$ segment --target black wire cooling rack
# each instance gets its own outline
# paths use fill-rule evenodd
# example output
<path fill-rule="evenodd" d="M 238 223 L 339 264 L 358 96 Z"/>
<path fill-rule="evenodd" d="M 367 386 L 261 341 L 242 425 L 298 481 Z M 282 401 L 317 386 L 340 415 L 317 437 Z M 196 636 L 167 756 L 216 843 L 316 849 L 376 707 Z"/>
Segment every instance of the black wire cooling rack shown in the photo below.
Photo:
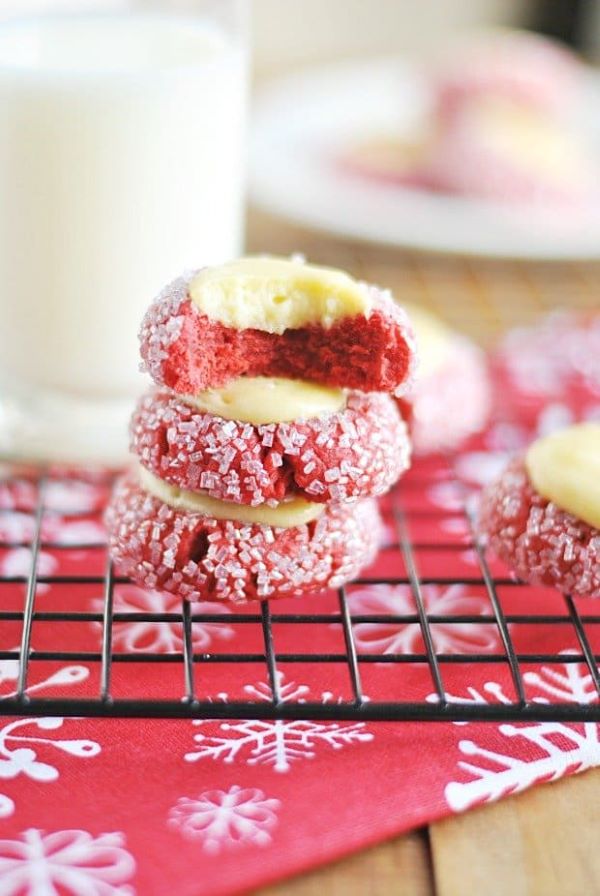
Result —
<path fill-rule="evenodd" d="M 259 648 L 248 653 L 194 652 L 193 623 L 223 623 L 223 616 L 186 603 L 179 612 L 122 612 L 114 607 L 115 587 L 128 582 L 114 573 L 104 545 L 43 540 L 44 520 L 50 514 L 70 515 L 55 507 L 47 508 L 44 499 L 44 475 L 29 471 L 26 475 L 37 496 L 23 511 L 30 515 L 32 538 L 0 541 L 0 550 L 29 549 L 30 574 L 0 576 L 0 627 L 19 625 L 20 647 L 0 650 L 0 661 L 19 661 L 14 693 L 0 698 L 1 714 L 120 717 L 302 719 L 324 720 L 485 721 L 600 721 L 600 679 L 588 629 L 600 624 L 600 615 L 584 615 L 569 596 L 560 601 L 560 613 L 507 613 L 501 593 L 527 587 L 510 577 L 494 577 L 485 550 L 473 533 L 460 542 L 450 538 L 426 542 L 413 535 L 415 521 L 436 523 L 436 517 L 470 521 L 467 505 L 450 510 L 420 509 L 418 495 L 433 482 L 417 469 L 400 484 L 389 499 L 387 512 L 397 534 L 390 576 L 358 580 L 354 585 L 404 585 L 413 595 L 414 613 L 353 613 L 347 590 L 340 588 L 333 611 L 317 613 L 304 611 L 302 600 L 284 602 L 295 610 L 282 612 L 278 603 L 254 605 L 226 617 L 228 627 L 251 626 L 260 634 Z M 546 703 L 527 695 L 525 666 L 582 663 L 595 689 L 592 699 Z M 211 666 L 223 663 L 239 671 L 241 681 L 249 668 L 259 666 L 270 687 L 267 699 L 213 700 L 197 694 L 197 682 Z M 85 663 L 95 671 L 96 692 L 88 696 L 38 696 L 30 686 L 36 664 L 47 662 Z M 456 665 L 475 676 L 483 667 L 506 671 L 515 696 L 502 702 L 458 701 L 446 691 L 445 670 Z M 282 695 L 280 673 L 296 664 L 309 664 L 326 692 L 333 670 L 345 669 L 350 687 L 348 699 L 289 701 Z M 169 653 L 116 651 L 113 646 L 114 626 L 130 622 L 179 625 L 181 649 Z M 419 626 L 419 652 L 368 653 L 357 648 L 355 626 L 369 623 Z M 489 601 L 490 613 L 436 614 L 427 611 L 424 589 L 432 584 L 444 589 L 455 584 L 479 588 Z M 278 651 L 273 629 L 300 625 L 316 631 L 322 626 L 342 628 L 344 649 L 336 652 Z M 499 648 L 491 652 L 436 652 L 435 626 L 485 624 L 493 628 Z M 32 645 L 32 628 L 42 621 L 60 623 L 60 631 L 81 623 L 101 629 L 101 648 L 93 651 L 68 648 L 66 636 L 50 649 L 38 649 Z M 105 574 L 43 574 L 38 562 L 41 552 L 80 549 L 102 552 Z M 420 575 L 418 556 L 421 551 L 440 552 L 464 551 L 468 546 L 478 559 L 472 575 Z M 575 647 L 568 652 L 527 653 L 517 650 L 510 630 L 519 625 L 531 626 L 531 631 L 552 633 L 566 625 Z M 40 609 L 38 593 L 50 585 L 63 596 L 84 585 L 96 586 L 103 594 L 101 611 L 86 604 L 69 610 Z M 120 696 L 112 689 L 115 666 L 132 663 L 149 673 L 143 696 Z M 401 676 L 407 665 L 421 664 L 429 670 L 432 688 L 427 698 L 403 692 Z M 375 698 L 365 696 L 364 673 L 375 666 L 394 677 L 393 693 Z M 176 665 L 180 692 L 172 699 L 154 693 L 155 671 L 160 664 Z M 19 585 L 23 603 L 16 609 L 6 609 L 2 587 Z M 0 510 L 0 514 L 23 513 L 16 504 Z M 449 462 L 446 482 L 458 487 Z M 94 513 L 100 520 L 101 506 Z"/>

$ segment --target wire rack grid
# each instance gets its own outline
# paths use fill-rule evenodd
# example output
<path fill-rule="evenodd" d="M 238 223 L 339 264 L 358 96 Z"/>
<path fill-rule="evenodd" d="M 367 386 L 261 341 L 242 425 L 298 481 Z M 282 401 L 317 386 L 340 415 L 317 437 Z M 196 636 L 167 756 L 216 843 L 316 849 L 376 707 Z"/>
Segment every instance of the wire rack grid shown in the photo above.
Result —
<path fill-rule="evenodd" d="M 516 594 L 526 587 L 508 575 L 494 575 L 485 550 L 475 534 L 467 500 L 449 515 L 470 525 L 469 539 L 424 541 L 412 533 L 427 532 L 427 525 L 448 518 L 449 511 L 421 507 L 417 496 L 434 481 L 417 469 L 393 491 L 386 505 L 396 536 L 389 553 L 386 575 L 361 579 L 336 593 L 336 602 L 323 612 L 306 611 L 302 600 L 255 604 L 226 616 L 228 627 L 253 627 L 260 635 L 260 648 L 246 652 L 203 652 L 194 648 L 193 625 L 222 623 L 224 616 L 184 602 L 175 612 L 115 609 L 115 589 L 128 581 L 115 574 L 104 544 L 51 541 L 44 537 L 44 518 L 62 511 L 45 507 L 45 476 L 29 473 L 36 490 L 36 506 L 30 506 L 32 538 L 19 541 L 3 539 L 0 550 L 26 549 L 30 555 L 29 574 L 0 575 L 0 627 L 19 625 L 19 648 L 0 649 L 0 662 L 19 662 L 14 692 L 0 699 L 1 714 L 76 716 L 438 721 L 501 720 L 526 721 L 600 721 L 600 678 L 588 628 L 600 624 L 600 615 L 582 614 L 571 597 L 561 598 L 560 611 L 537 613 L 507 611 L 500 591 Z M 558 664 L 583 664 L 593 683 L 594 699 L 545 704 L 527 694 L 523 665 Z M 198 682 L 214 664 L 226 664 L 243 678 L 244 670 L 259 664 L 269 688 L 269 699 L 214 701 L 198 693 Z M 96 671 L 97 692 L 86 696 L 40 696 L 29 687 L 33 667 L 48 662 L 83 662 Z M 450 697 L 445 681 L 448 668 L 474 674 L 483 667 L 508 671 L 515 697 L 501 702 L 458 701 Z M 281 670 L 296 664 L 307 664 L 326 688 L 333 668 L 345 670 L 349 684 L 348 699 L 288 701 L 281 692 Z M 181 648 L 167 652 L 115 650 L 114 627 L 127 623 L 176 626 L 179 630 Z M 418 627 L 419 649 L 370 652 L 356 643 L 356 627 L 376 624 Z M 481 590 L 488 602 L 489 612 L 446 614 L 429 610 L 424 595 L 432 585 L 440 589 L 463 585 Z M 313 632 L 342 627 L 344 649 L 309 652 L 278 649 L 273 628 L 305 626 L 309 643 Z M 436 644 L 436 626 L 488 625 L 495 632 L 498 649 L 441 651 Z M 356 611 L 347 591 L 357 587 L 402 586 L 411 593 L 414 610 Z M 43 551 L 81 550 L 99 552 L 105 568 L 104 574 L 45 573 L 38 562 Z M 58 625 L 57 632 L 82 623 L 102 631 L 97 650 L 68 648 L 68 639 L 57 634 L 57 643 L 40 650 L 32 644 L 33 627 L 42 623 Z M 527 652 L 516 646 L 511 629 L 521 625 L 536 633 L 553 633 L 559 627 L 568 627 L 576 648 L 567 653 L 551 650 Z M 419 554 L 464 551 L 468 546 L 478 564 L 469 575 L 446 574 L 443 562 L 434 576 L 420 573 Z M 91 605 L 86 597 L 73 609 L 40 608 L 38 594 L 45 589 L 64 596 L 91 585 L 103 590 L 101 607 Z M 142 682 L 139 695 L 118 696 L 112 691 L 115 666 L 133 663 Z M 167 699 L 154 692 L 150 677 L 145 683 L 144 672 L 165 663 L 179 682 L 179 694 Z M 403 672 L 418 665 L 430 673 L 431 693 L 416 700 L 411 690 L 403 691 Z M 364 671 L 376 667 L 390 673 L 390 693 L 379 687 L 377 697 L 365 696 Z M 7 610 L 1 589 L 20 587 L 21 603 Z M 445 484 L 462 488 L 449 472 Z M 15 513 L 15 507 L 0 510 L 2 515 Z M 540 640 L 532 637 L 531 644 L 538 647 Z"/>

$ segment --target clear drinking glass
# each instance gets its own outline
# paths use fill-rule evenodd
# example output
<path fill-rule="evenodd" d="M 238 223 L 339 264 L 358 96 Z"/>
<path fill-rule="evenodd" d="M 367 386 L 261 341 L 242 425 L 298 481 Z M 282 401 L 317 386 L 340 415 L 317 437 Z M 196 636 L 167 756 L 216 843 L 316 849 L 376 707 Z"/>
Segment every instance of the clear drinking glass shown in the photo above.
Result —
<path fill-rule="evenodd" d="M 0 453 L 5 457 L 120 463 L 126 456 L 127 419 L 135 396 L 143 387 L 136 336 L 145 308 L 161 287 L 184 270 L 234 257 L 241 249 L 242 235 L 248 62 L 245 0 L 194 0 L 151 2 L 20 2 L 11 16 L 2 8 L 0 39 Z"/>

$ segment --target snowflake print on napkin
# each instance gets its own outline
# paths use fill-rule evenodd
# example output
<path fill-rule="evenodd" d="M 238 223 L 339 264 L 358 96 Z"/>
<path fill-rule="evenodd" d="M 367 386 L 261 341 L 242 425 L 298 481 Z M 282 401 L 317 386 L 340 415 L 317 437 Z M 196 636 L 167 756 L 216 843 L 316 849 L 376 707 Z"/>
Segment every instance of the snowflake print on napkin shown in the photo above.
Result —
<path fill-rule="evenodd" d="M 54 763 L 49 761 L 49 753 L 57 752 L 78 758 L 92 758 L 101 752 L 100 744 L 90 739 L 55 737 L 53 733 L 59 731 L 68 720 L 61 717 L 7 719 L 0 729 L 0 779 L 11 781 L 23 775 L 39 783 L 48 783 L 58 780 L 61 771 Z M 71 665 L 63 667 L 29 685 L 27 693 L 41 692 L 78 684 L 88 678 L 89 670 L 84 666 Z M 0 661 L 0 700 L 15 696 L 17 692 L 12 688 L 19 675 L 19 662 L 15 660 Z M 14 787 L 12 795 L 0 792 L 0 818 L 10 816 L 15 812 L 18 787 Z"/>
<path fill-rule="evenodd" d="M 262 790 L 255 788 L 244 789 L 234 784 L 228 791 L 218 790 L 204 792 L 193 798 L 181 797 L 169 813 L 168 824 L 172 829 L 179 830 L 186 839 L 200 842 L 204 851 L 211 854 L 243 845 L 266 846 L 272 842 L 271 833 L 278 823 L 277 812 L 280 806 L 280 800 L 267 797 Z"/>
<path fill-rule="evenodd" d="M 569 724 L 554 722 L 502 724 L 497 729 L 503 739 L 503 749 L 493 748 L 482 738 L 468 738 L 460 740 L 458 749 L 465 758 L 458 761 L 458 768 L 470 779 L 465 781 L 450 781 L 445 788 L 445 797 L 451 809 L 457 813 L 480 803 L 495 801 L 501 797 L 524 790 L 536 783 L 556 780 L 568 773 L 580 772 L 600 764 L 600 727 L 597 723 Z M 538 672 L 525 672 L 523 681 L 537 691 L 536 702 L 546 703 L 552 698 L 588 704 L 598 702 L 598 694 L 592 678 L 585 666 L 579 663 L 564 663 L 560 671 L 544 666 Z M 482 689 L 468 688 L 468 696 L 448 695 L 449 702 L 487 703 L 492 702 L 510 702 L 501 683 L 491 681 L 485 683 Z"/>
<path fill-rule="evenodd" d="M 421 588 L 424 607 L 428 615 L 451 617 L 447 622 L 431 622 L 431 633 L 436 652 L 443 654 L 488 653 L 493 651 L 500 645 L 496 626 L 484 623 L 450 621 L 453 615 L 483 616 L 490 613 L 489 598 L 471 593 L 466 585 L 458 584 L 445 587 L 434 585 L 425 585 Z M 358 650 L 370 654 L 413 654 L 425 652 L 420 622 L 401 623 L 390 619 L 390 621 L 370 622 L 359 622 L 354 625 L 354 637 Z M 415 615 L 416 609 L 411 587 L 404 585 L 377 584 L 352 590 L 348 598 L 348 605 L 353 615 Z"/>
<path fill-rule="evenodd" d="M 83 830 L 70 830 L 47 832 L 33 828 L 25 831 L 16 839 L 0 839 L 0 891 L 3 896 L 84 896 L 134 896 L 134 889 L 124 884 L 135 874 L 135 860 L 125 848 L 123 835 L 117 833 L 106 833 L 95 836 Z"/>
<path fill-rule="evenodd" d="M 364 723 L 352 723 L 348 724 L 294 720 L 266 719 L 217 722 L 213 720 L 197 720 L 192 724 L 209 730 L 197 733 L 194 737 L 197 747 L 184 755 L 185 761 L 192 762 L 207 759 L 219 760 L 226 763 L 241 761 L 250 766 L 269 765 L 277 772 L 289 772 L 294 761 L 314 758 L 318 749 L 327 748 L 335 751 L 354 744 L 371 742 L 374 736 Z M 305 701 L 310 692 L 309 686 L 285 681 L 283 674 L 279 673 L 280 694 L 282 702 Z M 269 686 L 262 682 L 255 685 L 246 685 L 245 690 L 248 695 L 262 701 L 271 701 L 272 693 Z M 320 695 L 323 702 L 332 701 L 333 695 L 327 692 Z M 226 702 L 227 694 L 220 694 L 219 698 Z"/>
<path fill-rule="evenodd" d="M 112 645 L 130 653 L 146 652 L 161 653 L 178 653 L 183 649 L 183 632 L 181 620 L 182 599 L 167 592 L 152 591 L 133 585 L 119 585 L 114 590 L 113 613 L 168 614 L 178 614 L 178 621 L 156 622 L 145 620 L 113 623 Z M 235 636 L 234 628 L 226 623 L 227 616 L 231 614 L 231 609 L 226 604 L 215 602 L 202 602 L 201 613 L 224 616 L 223 622 L 192 622 L 192 645 L 195 652 L 207 651 L 215 642 L 232 640 Z M 92 607 L 98 612 L 103 612 L 104 600 L 98 597 L 92 601 Z M 102 625 L 96 622 L 96 629 L 101 639 Z"/>

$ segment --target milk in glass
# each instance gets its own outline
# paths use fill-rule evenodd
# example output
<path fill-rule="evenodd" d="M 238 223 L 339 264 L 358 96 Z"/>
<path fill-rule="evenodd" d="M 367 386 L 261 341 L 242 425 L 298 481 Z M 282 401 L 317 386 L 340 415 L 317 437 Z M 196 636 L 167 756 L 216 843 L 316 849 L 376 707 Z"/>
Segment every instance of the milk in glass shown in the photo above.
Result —
<path fill-rule="evenodd" d="M 240 252 L 243 191 L 244 126 L 247 79 L 245 51 L 237 41 L 201 18 L 147 13 L 104 15 L 70 15 L 12 21 L 0 27 L 0 418 L 4 416 L 4 437 L 17 442 L 7 450 L 33 454 L 45 451 L 52 417 L 66 417 L 52 453 L 67 458 L 78 454 L 66 441 L 87 441 L 80 454 L 121 457 L 125 442 L 125 410 L 142 384 L 136 333 L 151 298 L 165 283 L 187 269 L 232 258 Z M 89 435 L 97 428 L 105 433 L 102 447 Z"/>

